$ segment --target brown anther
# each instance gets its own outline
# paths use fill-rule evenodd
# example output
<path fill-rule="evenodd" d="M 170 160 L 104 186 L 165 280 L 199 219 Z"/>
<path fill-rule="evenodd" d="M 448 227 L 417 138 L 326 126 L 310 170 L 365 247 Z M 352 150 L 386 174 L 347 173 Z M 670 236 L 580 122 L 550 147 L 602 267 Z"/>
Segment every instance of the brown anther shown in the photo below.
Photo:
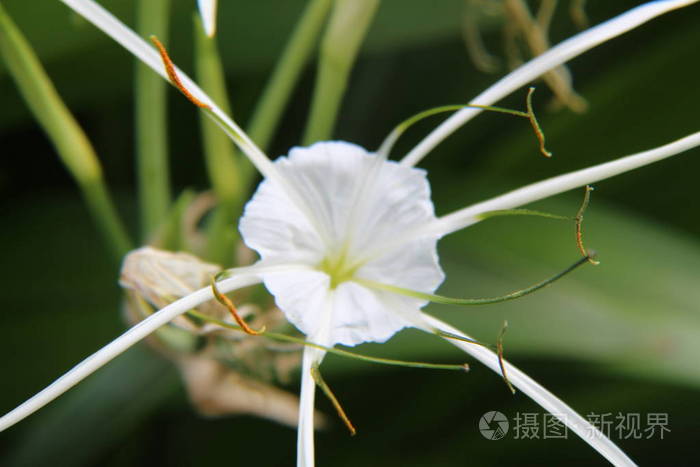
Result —
<path fill-rule="evenodd" d="M 579 250 L 583 256 L 588 258 L 589 263 L 593 265 L 597 265 L 601 263 L 593 258 L 595 256 L 585 248 L 583 241 L 582 225 L 584 213 L 590 201 L 590 194 L 594 189 L 593 187 L 586 185 L 585 190 L 584 199 L 580 208 L 575 218 L 576 232 L 576 242 Z"/>
<path fill-rule="evenodd" d="M 356 435 L 356 429 L 345 412 L 340 403 L 330 388 L 325 382 L 322 377 L 319 369 L 317 365 L 311 367 L 311 374 L 315 382 L 328 398 L 336 410 L 338 415 L 344 423 L 350 432 L 351 436 Z"/>
<path fill-rule="evenodd" d="M 244 332 L 250 335 L 261 335 L 265 330 L 264 326 L 258 331 L 252 329 L 239 314 L 235 306 L 231 300 L 219 291 L 216 285 L 215 279 L 212 276 L 211 281 L 211 285 L 214 296 L 218 302 L 226 307 L 234 319 Z"/>
<path fill-rule="evenodd" d="M 526 105 L 528 118 L 532 126 L 538 140 L 539 144 L 540 151 L 545 157 L 550 158 L 552 157 L 552 153 L 546 149 L 545 142 L 545 136 L 539 125 L 538 121 L 535 115 L 532 105 L 532 95 L 536 89 L 534 87 L 530 87 L 526 99 Z"/>
<path fill-rule="evenodd" d="M 207 109 L 211 107 L 197 98 L 183 85 L 176 71 L 175 67 L 164 46 L 154 35 L 150 37 L 151 42 L 155 45 L 158 50 L 166 70 L 166 72 L 172 84 L 185 95 L 185 97 L 198 107 L 205 109 Z"/>

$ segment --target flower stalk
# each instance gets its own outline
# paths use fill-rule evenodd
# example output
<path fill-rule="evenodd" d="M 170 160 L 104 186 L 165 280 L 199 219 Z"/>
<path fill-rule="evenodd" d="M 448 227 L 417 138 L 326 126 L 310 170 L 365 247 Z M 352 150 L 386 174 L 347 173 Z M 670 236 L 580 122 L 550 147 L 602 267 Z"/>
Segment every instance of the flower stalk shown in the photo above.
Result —
<path fill-rule="evenodd" d="M 238 154 L 233 143 L 210 118 L 202 113 L 200 121 L 203 138 L 203 148 L 208 176 L 217 199 L 218 203 L 208 227 L 207 238 L 207 259 L 227 266 L 234 262 L 235 246 L 239 239 L 235 226 L 236 219 L 240 216 L 249 180 L 253 174 L 252 166 Z M 197 74 L 203 90 L 217 102 L 226 113 L 231 114 L 222 63 L 215 38 L 206 34 L 199 20 L 195 17 L 194 28 L 196 55 L 195 62 Z"/>
<path fill-rule="evenodd" d="M 247 130 L 252 140 L 265 150 L 269 147 L 272 137 L 295 85 L 316 44 L 318 36 L 326 20 L 332 4 L 332 0 L 310 0 L 294 30 L 270 78 L 256 107 Z"/>
<path fill-rule="evenodd" d="M 331 139 L 333 130 L 342 99 L 346 89 L 348 78 L 360 48 L 379 5 L 379 0 L 336 0 L 327 29 L 322 40 L 316 79 L 310 112 L 304 136 L 302 140 L 304 145 Z"/>
<path fill-rule="evenodd" d="M 163 224 L 170 208 L 170 191 L 167 132 L 167 84 L 144 65 L 140 60 L 136 60 L 135 93 L 136 147 L 137 174 L 142 238 L 147 242 L 151 241 L 153 236 Z M 137 3 L 137 29 L 141 35 L 154 34 L 165 39 L 167 37 L 169 22 L 170 0 L 150 0 Z"/>

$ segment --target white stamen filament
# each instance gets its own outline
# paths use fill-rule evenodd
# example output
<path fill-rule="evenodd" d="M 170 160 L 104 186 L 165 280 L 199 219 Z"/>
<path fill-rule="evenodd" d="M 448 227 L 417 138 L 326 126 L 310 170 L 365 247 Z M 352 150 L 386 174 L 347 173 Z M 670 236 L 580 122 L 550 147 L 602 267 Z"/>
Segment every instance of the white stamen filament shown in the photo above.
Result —
<path fill-rule="evenodd" d="M 427 227 L 428 231 L 445 235 L 463 229 L 481 220 L 478 216 L 490 211 L 516 208 L 570 190 L 600 181 L 667 158 L 700 146 L 700 132 L 696 132 L 683 138 L 659 147 L 612 161 L 538 182 L 459 210 L 440 218 L 431 226 Z"/>
<path fill-rule="evenodd" d="M 648 2 L 576 35 L 564 41 L 516 69 L 497 82 L 470 102 L 475 105 L 491 105 L 542 75 L 571 59 L 662 14 L 697 2 L 699 0 L 664 0 Z M 484 110 L 476 108 L 466 108 L 451 116 L 435 129 L 401 160 L 401 164 L 413 166 L 418 163 L 436 146 L 464 124 Z"/>
<path fill-rule="evenodd" d="M 549 412 L 590 445 L 615 466 L 634 466 L 635 464 L 627 455 L 608 438 L 588 421 L 582 417 L 574 410 L 516 367 L 504 360 L 503 363 L 510 381 L 517 388 Z M 446 339 L 451 343 L 477 359 L 497 373 L 501 373 L 498 356 L 490 350 L 482 346 L 460 341 L 453 339 Z M 463 337 L 471 338 L 459 330 L 429 315 L 424 314 L 426 321 L 438 330 Z"/>
<path fill-rule="evenodd" d="M 213 37 L 216 31 L 216 20 L 217 4 L 217 0 L 198 0 L 198 4 L 202 21 L 204 26 L 205 32 L 209 37 Z"/>
<path fill-rule="evenodd" d="M 312 367 L 317 359 L 316 354 L 318 350 L 311 347 L 306 347 L 303 352 L 302 375 L 300 395 L 299 418 L 297 445 L 297 467 L 313 467 L 315 458 L 314 437 L 314 412 L 316 385 L 311 372 Z"/>

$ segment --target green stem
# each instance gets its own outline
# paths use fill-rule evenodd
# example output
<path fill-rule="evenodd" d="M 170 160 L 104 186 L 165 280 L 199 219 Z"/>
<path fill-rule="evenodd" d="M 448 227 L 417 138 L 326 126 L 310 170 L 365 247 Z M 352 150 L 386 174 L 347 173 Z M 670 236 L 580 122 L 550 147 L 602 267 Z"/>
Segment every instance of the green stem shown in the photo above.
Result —
<path fill-rule="evenodd" d="M 193 202 L 195 198 L 195 193 L 191 190 L 187 189 L 182 191 L 172 205 L 170 211 L 167 215 L 166 219 L 159 230 L 157 240 L 153 246 L 171 251 L 194 251 L 192 246 L 188 241 L 189 239 L 185 231 L 185 223 L 184 219 L 188 208 Z"/>
<path fill-rule="evenodd" d="M 310 114 L 303 140 L 303 145 L 309 145 L 317 141 L 326 140 L 331 138 L 340 105 L 347 86 L 347 81 L 361 44 L 377 9 L 380 0 L 336 0 L 328 27 L 322 41 L 315 87 Z"/>
<path fill-rule="evenodd" d="M 80 183 L 84 198 L 93 216 L 98 228 L 107 242 L 111 247 L 115 260 L 120 262 L 125 254 L 132 249 L 131 242 L 126 235 L 125 231 L 114 206 L 104 181 L 101 179 L 87 180 Z"/>
<path fill-rule="evenodd" d="M 141 226 L 143 239 L 148 242 L 165 220 L 170 207 L 170 192 L 167 139 L 167 83 L 137 60 L 135 81 L 136 95 L 135 105 L 137 172 L 141 213 Z M 165 40 L 168 31 L 170 0 L 138 1 L 138 33 L 147 36 L 153 34 Z"/>
<path fill-rule="evenodd" d="M 540 217 L 557 220 L 569 220 L 567 221 L 575 220 L 575 218 L 539 211 L 527 209 L 506 209 L 504 210 L 494 210 L 485 212 L 476 216 L 478 219 L 485 220 L 493 217 L 508 216 L 529 216 Z"/>
<path fill-rule="evenodd" d="M 87 137 L 60 97 L 31 47 L 0 4 L 0 52 L 8 66 L 9 71 L 33 114 L 53 144 L 63 164 L 76 181 L 92 215 L 117 261 L 131 248 L 131 244 L 108 192 L 102 173 L 102 168 L 93 148 Z"/>
<path fill-rule="evenodd" d="M 208 226 L 207 259 L 226 266 L 231 265 L 234 261 L 234 252 L 238 237 L 236 226 L 236 221 L 242 210 L 247 184 L 243 182 L 244 172 L 252 172 L 252 166 L 237 153 L 231 140 L 212 120 L 203 113 L 199 116 L 203 137 L 203 148 L 209 178 L 218 201 L 218 205 Z M 195 59 L 198 79 L 202 88 L 227 114 L 231 115 L 223 68 L 215 38 L 211 38 L 206 35 L 199 18 L 195 15 L 194 28 L 196 52 Z"/>
<path fill-rule="evenodd" d="M 458 365 L 454 364 L 438 364 L 387 359 L 378 357 L 373 357 L 331 347 L 315 344 L 304 339 L 291 336 L 285 334 L 269 332 L 260 332 L 260 336 L 279 341 L 294 343 L 314 348 L 338 355 L 368 362 L 398 366 L 431 369 L 465 371 L 469 371 L 469 366 L 465 364 Z M 206 315 L 195 310 L 190 310 L 188 314 L 200 320 L 213 323 L 226 328 L 243 332 L 241 327 Z"/>
<path fill-rule="evenodd" d="M 532 104 L 532 95 L 535 89 L 534 87 L 530 87 L 526 99 L 526 107 L 527 111 L 519 111 L 501 107 L 472 104 L 448 105 L 433 108 L 420 112 L 405 120 L 395 127 L 382 143 L 380 147 L 376 152 L 387 159 L 392 148 L 400 136 L 407 130 L 416 123 L 424 119 L 441 113 L 457 111 L 467 108 L 477 108 L 488 111 L 527 118 L 531 124 L 539 143 L 540 151 L 545 157 L 551 157 L 552 153 L 547 150 L 545 146 L 545 136 L 536 117 Z"/>
<path fill-rule="evenodd" d="M 252 117 L 248 130 L 250 136 L 264 151 L 268 148 L 270 141 L 303 67 L 307 63 L 321 29 L 324 24 L 333 0 L 311 0 L 308 4 L 275 68 Z"/>
<path fill-rule="evenodd" d="M 592 256 L 586 256 L 564 270 L 545 280 L 531 286 L 499 297 L 477 298 L 455 298 L 421 292 L 396 286 L 381 283 L 370 280 L 355 278 L 354 281 L 367 287 L 386 291 L 436 303 L 452 305 L 462 305 L 467 306 L 493 304 L 516 299 L 530 294 L 551 284 L 589 261 Z"/>

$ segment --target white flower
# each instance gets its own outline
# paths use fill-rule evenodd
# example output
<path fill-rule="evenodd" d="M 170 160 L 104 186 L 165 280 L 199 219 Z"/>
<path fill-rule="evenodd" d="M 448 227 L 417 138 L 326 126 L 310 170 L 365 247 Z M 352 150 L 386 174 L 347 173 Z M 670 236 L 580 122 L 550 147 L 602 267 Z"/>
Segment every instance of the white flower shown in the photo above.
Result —
<path fill-rule="evenodd" d="M 434 214 L 424 171 L 412 168 L 435 146 L 481 110 L 468 108 L 454 114 L 396 164 L 348 143 L 329 142 L 292 150 L 289 155 L 273 164 L 224 112 L 186 76 L 178 71 L 184 87 L 205 105 L 208 113 L 235 141 L 265 178 L 240 221 L 244 240 L 262 256 L 260 264 L 232 271 L 234 276 L 217 284 L 222 293 L 263 281 L 285 314 L 312 342 L 328 345 L 386 340 L 402 327 L 413 326 L 431 332 L 435 329 L 454 334 L 465 334 L 420 311 L 425 301 L 366 286 L 371 282 L 422 292 L 433 292 L 444 278 L 437 261 L 436 242 L 440 237 L 478 222 L 480 215 L 488 211 L 513 208 L 640 167 L 700 145 L 700 132 L 655 149 L 539 182 L 436 219 Z M 517 69 L 473 100 L 472 104 L 489 105 L 564 62 L 663 13 L 690 4 L 698 0 L 666 0 L 647 3 L 565 41 Z M 205 288 L 186 296 L 148 317 L 0 420 L 1 431 L 45 405 L 123 351 L 175 317 L 212 298 L 212 289 Z M 503 363 L 512 383 L 556 416 L 615 465 L 629 465 L 633 462 L 613 443 L 567 405 L 509 363 Z M 93 0 L 61 0 L 111 36 L 161 75 L 166 75 L 157 52 Z M 310 346 L 304 351 L 299 433 L 298 464 L 313 466 L 313 415 L 314 384 L 309 370 L 323 358 L 324 351 Z M 453 340 L 449 341 L 500 373 L 498 357 L 486 348 Z"/>
<path fill-rule="evenodd" d="M 426 327 L 419 310 L 427 301 L 369 289 L 355 281 L 364 279 L 429 293 L 433 292 L 444 279 L 436 251 L 438 236 L 434 234 L 410 241 L 400 250 L 383 251 L 381 247 L 412 231 L 417 231 L 436 221 L 425 171 L 401 165 L 370 153 L 353 144 L 342 142 L 322 142 L 307 148 L 295 148 L 274 163 L 280 174 L 297 193 L 302 207 L 292 201 L 281 186 L 269 180 L 263 181 L 245 210 L 239 226 L 245 242 L 260 254 L 263 264 L 295 264 L 306 269 L 262 275 L 265 285 L 289 320 L 313 341 L 326 347 L 337 344 L 354 345 L 365 342 L 383 342 L 405 326 Z M 331 310 L 326 310 L 328 300 L 332 302 Z"/>

